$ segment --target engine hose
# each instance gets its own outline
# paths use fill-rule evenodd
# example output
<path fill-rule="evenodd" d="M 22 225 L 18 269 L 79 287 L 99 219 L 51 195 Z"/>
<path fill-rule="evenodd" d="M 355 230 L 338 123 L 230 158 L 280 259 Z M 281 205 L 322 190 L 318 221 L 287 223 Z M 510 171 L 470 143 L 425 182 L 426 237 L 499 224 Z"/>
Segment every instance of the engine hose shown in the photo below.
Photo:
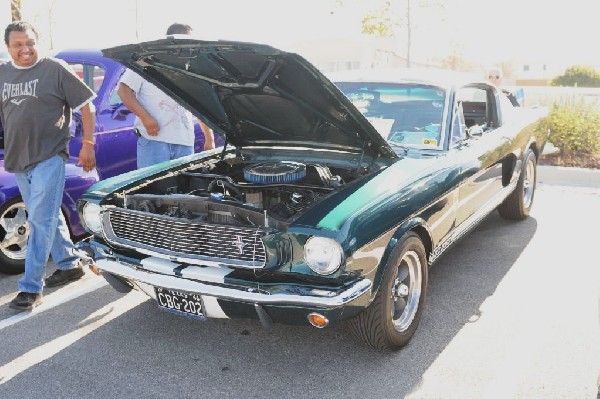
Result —
<path fill-rule="evenodd" d="M 243 202 L 244 200 L 241 192 L 240 191 L 234 184 L 224 180 L 214 180 L 209 184 L 208 189 L 208 191 L 212 193 L 215 186 L 219 186 L 223 187 L 223 189 L 228 191 L 233 192 L 238 199 Z M 225 192 L 222 193 L 225 194 Z"/>

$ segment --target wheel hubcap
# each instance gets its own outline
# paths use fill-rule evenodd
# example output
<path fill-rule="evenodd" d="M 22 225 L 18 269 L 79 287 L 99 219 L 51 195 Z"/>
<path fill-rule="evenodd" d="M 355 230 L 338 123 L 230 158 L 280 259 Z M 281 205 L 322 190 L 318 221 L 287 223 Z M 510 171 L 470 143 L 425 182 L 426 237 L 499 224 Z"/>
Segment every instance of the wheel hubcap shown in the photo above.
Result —
<path fill-rule="evenodd" d="M 7 257 L 14 260 L 24 260 L 27 246 L 27 242 L 29 234 L 29 226 L 27 222 L 27 212 L 24 203 L 20 202 L 12 205 L 4 211 L 0 217 L 0 225 L 3 229 L 5 233 L 3 240 L 0 243 L 0 251 Z"/>
<path fill-rule="evenodd" d="M 523 203 L 525 208 L 529 208 L 531 205 L 533 199 L 533 195 L 535 187 L 535 165 L 532 157 L 527 158 L 527 164 L 525 170 L 525 174 L 523 184 Z"/>
<path fill-rule="evenodd" d="M 397 288 L 396 291 L 396 296 L 402 298 L 404 298 L 408 296 L 409 290 L 408 286 L 402 283 L 400 283 Z"/>
<path fill-rule="evenodd" d="M 394 327 L 397 331 L 402 332 L 409 328 L 416 314 L 420 300 L 422 280 L 421 263 L 417 253 L 413 251 L 407 251 L 402 258 L 397 268 L 396 275 L 392 288 L 391 301 L 391 314 Z"/>

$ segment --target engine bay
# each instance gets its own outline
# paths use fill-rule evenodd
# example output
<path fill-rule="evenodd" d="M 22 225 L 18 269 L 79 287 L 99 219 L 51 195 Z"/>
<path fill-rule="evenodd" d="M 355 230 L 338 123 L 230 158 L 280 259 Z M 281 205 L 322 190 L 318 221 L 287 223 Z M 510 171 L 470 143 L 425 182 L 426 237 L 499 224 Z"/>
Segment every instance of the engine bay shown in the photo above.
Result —
<path fill-rule="evenodd" d="M 248 163 L 240 161 L 236 158 L 202 165 L 156 179 L 124 194 L 120 197 L 117 205 L 132 210 L 170 217 L 196 221 L 202 223 L 223 224 L 237 226 L 255 226 L 280 229 L 300 216 L 306 210 L 359 176 L 356 169 L 335 168 L 320 164 L 307 164 L 289 161 L 276 161 L 257 163 Z"/>

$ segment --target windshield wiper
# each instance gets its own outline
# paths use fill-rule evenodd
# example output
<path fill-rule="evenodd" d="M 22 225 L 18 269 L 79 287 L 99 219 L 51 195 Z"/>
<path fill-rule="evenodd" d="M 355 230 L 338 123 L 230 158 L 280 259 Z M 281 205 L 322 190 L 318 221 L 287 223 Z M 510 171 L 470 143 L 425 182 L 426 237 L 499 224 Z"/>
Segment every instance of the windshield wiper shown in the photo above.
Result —
<path fill-rule="evenodd" d="M 404 155 L 406 155 L 410 149 L 411 148 L 399 142 L 392 141 L 388 141 L 388 142 L 392 147 L 396 147 L 401 149 L 404 150 Z"/>

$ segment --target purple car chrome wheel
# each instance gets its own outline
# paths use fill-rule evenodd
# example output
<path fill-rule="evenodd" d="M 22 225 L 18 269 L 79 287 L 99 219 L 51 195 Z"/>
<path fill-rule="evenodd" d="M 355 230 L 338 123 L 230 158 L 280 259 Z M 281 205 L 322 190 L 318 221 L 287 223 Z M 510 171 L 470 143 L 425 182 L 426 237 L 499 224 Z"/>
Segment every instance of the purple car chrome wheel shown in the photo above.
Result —
<path fill-rule="evenodd" d="M 24 265 L 28 239 L 29 235 L 29 225 L 27 222 L 27 211 L 24 203 L 20 199 L 16 199 L 5 204 L 0 212 L 0 232 L 2 238 L 0 242 L 0 271 L 11 274 L 21 273 L 24 269 Z"/>

